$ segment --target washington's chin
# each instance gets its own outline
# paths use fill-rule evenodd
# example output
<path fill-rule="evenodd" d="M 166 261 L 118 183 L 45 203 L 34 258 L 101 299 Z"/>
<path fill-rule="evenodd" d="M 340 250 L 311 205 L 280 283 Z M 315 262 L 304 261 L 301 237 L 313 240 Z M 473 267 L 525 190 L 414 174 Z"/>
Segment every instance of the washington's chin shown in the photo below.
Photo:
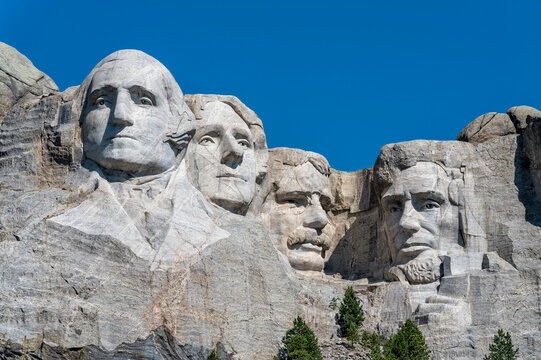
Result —
<path fill-rule="evenodd" d="M 299 244 L 295 245 L 288 249 L 288 259 L 292 267 L 297 270 L 302 271 L 310 271 L 321 272 L 324 267 L 324 259 L 322 255 L 322 247 L 320 246 L 306 243 L 304 244 Z"/>
<path fill-rule="evenodd" d="M 141 152 L 131 149 L 113 147 L 115 148 L 107 148 L 101 154 L 86 153 L 87 157 L 95 162 L 102 167 L 107 169 L 124 171 L 125 172 L 137 174 L 157 174 L 168 170 L 174 166 L 175 162 L 175 153 L 168 154 L 164 152 L 161 156 L 155 156 L 151 159 L 145 159 Z"/>

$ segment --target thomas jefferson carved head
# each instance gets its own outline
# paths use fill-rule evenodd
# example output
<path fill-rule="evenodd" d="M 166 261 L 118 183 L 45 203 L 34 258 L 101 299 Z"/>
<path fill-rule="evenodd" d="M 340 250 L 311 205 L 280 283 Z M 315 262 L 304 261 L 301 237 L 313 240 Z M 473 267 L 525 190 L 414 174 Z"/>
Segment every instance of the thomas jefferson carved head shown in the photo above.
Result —
<path fill-rule="evenodd" d="M 188 177 L 193 185 L 202 192 L 209 201 L 227 210 L 237 214 L 245 214 L 254 198 L 256 191 L 256 186 L 266 174 L 267 168 L 267 151 L 266 142 L 261 122 L 254 113 L 241 103 L 237 98 L 230 96 L 208 95 L 191 95 L 187 100 L 196 116 L 196 132 L 188 147 L 186 156 Z"/>
<path fill-rule="evenodd" d="M 330 229 L 328 216 L 326 212 L 330 205 L 331 192 L 329 179 L 330 169 L 328 162 L 322 155 L 297 149 L 277 148 L 269 150 L 269 173 L 272 189 L 266 200 L 261 216 L 268 226 L 272 237 L 277 247 L 288 259 L 293 268 L 300 271 L 322 271 L 324 266 L 325 252 L 329 247 L 330 238 L 329 233 Z"/>
<path fill-rule="evenodd" d="M 84 104 L 81 109 L 82 141 L 85 156 L 105 169 L 116 170 L 136 175 L 158 174 L 175 166 L 177 153 L 185 146 L 190 134 L 193 115 L 184 102 L 182 92 L 170 72 L 158 61 L 145 53 L 134 50 L 122 50 L 109 55 L 98 64 L 87 77 L 78 91 L 79 104 Z"/>
<path fill-rule="evenodd" d="M 467 202 L 473 202 L 472 179 L 467 173 L 468 167 L 456 160 L 460 155 L 460 149 L 455 149 L 456 153 L 449 151 L 452 146 L 461 147 L 442 142 L 415 141 L 404 143 L 387 145 L 383 147 L 374 167 L 375 188 L 380 202 L 380 233 L 390 253 L 393 267 L 388 276 L 396 275 L 400 271 L 404 273 L 410 282 L 417 283 L 436 281 L 440 276 L 440 255 L 464 252 L 465 247 L 470 251 L 482 251 L 486 246 L 483 240 L 483 232 L 472 217 Z M 453 155 L 455 159 L 448 161 Z"/>

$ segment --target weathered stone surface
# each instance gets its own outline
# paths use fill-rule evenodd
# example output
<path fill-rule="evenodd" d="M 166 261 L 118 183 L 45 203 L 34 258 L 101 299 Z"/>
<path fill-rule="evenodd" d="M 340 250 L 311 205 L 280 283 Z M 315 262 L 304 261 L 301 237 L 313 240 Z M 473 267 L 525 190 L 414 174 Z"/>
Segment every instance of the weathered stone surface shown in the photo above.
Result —
<path fill-rule="evenodd" d="M 27 58 L 12 47 L 4 43 L 0 42 L 0 120 L 12 106 L 18 102 L 26 102 L 40 97 L 58 92 L 58 88 L 52 79 L 34 67 L 32 63 Z"/>
<path fill-rule="evenodd" d="M 503 114 L 492 112 L 480 116 L 466 126 L 457 136 L 457 140 L 470 142 L 476 144 L 496 136 L 500 136 L 517 133 L 512 120 L 508 114 Z"/>
<path fill-rule="evenodd" d="M 100 62 L 80 86 L 60 92 L 21 55 L 7 45 L 0 48 L 0 59 L 22 59 L 13 72 L 2 72 L 18 92 L 15 100 L 1 101 L 5 113 L 0 126 L 0 358 L 26 357 L 67 359 L 204 359 L 214 349 L 222 359 L 269 359 L 278 353 L 282 338 L 296 316 L 302 316 L 318 336 L 326 357 L 367 358 L 364 349 L 345 350 L 335 320 L 337 310 L 330 307 L 352 285 L 365 310 L 364 329 L 388 337 L 408 318 L 414 319 L 423 331 L 435 359 L 481 359 L 498 327 L 510 332 L 524 359 L 537 359 L 541 351 L 540 334 L 541 226 L 540 178 L 541 118 L 535 109 L 522 106 L 478 118 L 460 134 L 461 141 L 415 141 L 384 145 L 374 167 L 349 173 L 333 170 L 322 155 L 297 149 L 267 149 L 262 121 L 236 97 L 217 95 L 183 95 L 172 74 L 155 59 L 135 50 L 115 52 Z"/>
<path fill-rule="evenodd" d="M 525 106 L 516 106 L 511 108 L 506 112 L 507 114 L 513 122 L 518 133 L 522 133 L 526 128 L 530 122 L 534 121 L 541 118 L 541 112 L 533 107 Z"/>

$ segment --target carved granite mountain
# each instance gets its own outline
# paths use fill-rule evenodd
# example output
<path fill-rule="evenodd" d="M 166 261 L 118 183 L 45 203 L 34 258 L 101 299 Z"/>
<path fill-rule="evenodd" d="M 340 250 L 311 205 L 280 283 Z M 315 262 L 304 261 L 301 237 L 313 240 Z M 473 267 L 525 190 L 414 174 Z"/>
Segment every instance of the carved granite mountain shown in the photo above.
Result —
<path fill-rule="evenodd" d="M 13 48 L 0 43 L 0 123 L 0 358 L 33 357 L 47 359 L 156 359 L 205 359 L 213 349 L 224 359 L 270 359 L 278 353 L 282 337 L 296 316 L 302 316 L 316 333 L 330 359 L 345 353 L 341 344 L 328 339 L 337 335 L 336 312 L 327 305 L 352 285 L 365 309 L 365 329 L 389 336 L 408 317 L 418 322 L 436 359 L 481 359 L 498 327 L 510 331 L 523 359 L 536 359 L 541 351 L 540 280 L 541 256 L 540 150 L 539 110 L 518 106 L 503 114 L 486 114 L 465 127 L 456 141 L 415 141 L 385 145 L 372 168 L 347 173 L 333 170 L 322 155 L 290 148 L 267 149 L 263 122 L 236 97 L 217 95 L 184 95 L 170 72 L 153 57 L 135 50 L 120 50 L 102 60 L 80 86 L 59 92 L 53 82 Z"/>

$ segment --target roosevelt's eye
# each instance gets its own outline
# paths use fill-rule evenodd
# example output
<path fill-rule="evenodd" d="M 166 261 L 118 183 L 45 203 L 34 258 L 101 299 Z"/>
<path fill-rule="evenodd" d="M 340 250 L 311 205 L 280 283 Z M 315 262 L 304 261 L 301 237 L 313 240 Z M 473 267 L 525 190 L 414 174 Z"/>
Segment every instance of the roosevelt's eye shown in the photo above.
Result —
<path fill-rule="evenodd" d="M 388 205 L 387 209 L 389 213 L 396 213 L 400 211 L 401 209 L 400 205 L 395 203 L 393 203 Z"/>
<path fill-rule="evenodd" d="M 143 96 L 139 98 L 137 102 L 138 104 L 148 106 L 152 106 L 153 104 L 152 100 L 149 97 Z"/>

